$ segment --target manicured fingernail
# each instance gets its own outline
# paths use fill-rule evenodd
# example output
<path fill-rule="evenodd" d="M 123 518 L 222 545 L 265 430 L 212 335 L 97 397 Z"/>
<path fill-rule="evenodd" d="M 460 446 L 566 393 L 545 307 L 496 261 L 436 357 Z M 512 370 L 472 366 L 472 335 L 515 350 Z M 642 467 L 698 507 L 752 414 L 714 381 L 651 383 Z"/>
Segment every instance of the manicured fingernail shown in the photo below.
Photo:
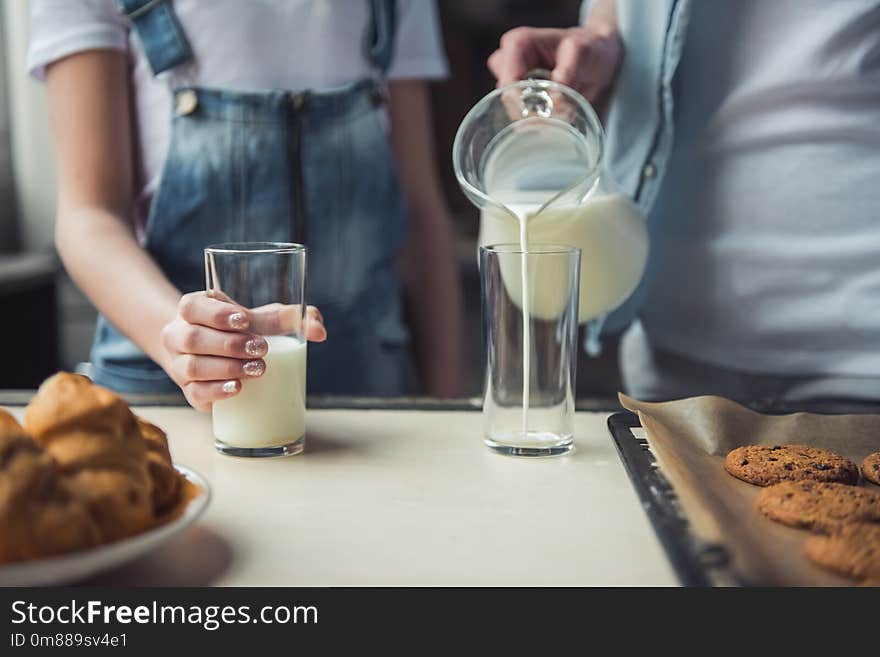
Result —
<path fill-rule="evenodd" d="M 244 313 L 236 312 L 229 315 L 228 322 L 231 328 L 235 330 L 241 330 L 247 328 L 248 323 L 247 318 Z"/>
<path fill-rule="evenodd" d="M 227 395 L 231 395 L 237 392 L 238 388 L 238 384 L 236 380 L 230 380 L 223 383 L 221 389 L 223 393 Z"/>
<path fill-rule="evenodd" d="M 245 350 L 248 356 L 259 357 L 265 354 L 267 349 L 267 344 L 265 340 L 261 338 L 254 338 L 247 341 L 245 345 Z"/>
<path fill-rule="evenodd" d="M 246 376 L 257 377 L 262 375 L 265 370 L 265 363 L 261 360 L 255 360 L 253 361 L 249 361 L 244 364 L 242 369 Z"/>

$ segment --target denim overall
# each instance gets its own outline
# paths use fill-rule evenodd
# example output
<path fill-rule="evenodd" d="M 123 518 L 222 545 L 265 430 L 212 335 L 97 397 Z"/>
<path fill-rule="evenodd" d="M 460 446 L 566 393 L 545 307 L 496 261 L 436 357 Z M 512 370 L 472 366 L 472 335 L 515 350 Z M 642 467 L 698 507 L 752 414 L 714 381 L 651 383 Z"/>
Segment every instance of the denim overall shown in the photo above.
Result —
<path fill-rule="evenodd" d="M 236 241 L 297 241 L 308 246 L 307 302 L 320 307 L 330 337 L 326 343 L 308 345 L 308 390 L 318 394 L 398 395 L 406 393 L 411 376 L 408 331 L 402 322 L 401 289 L 393 258 L 405 239 L 406 213 L 384 125 L 384 75 L 391 63 L 395 22 L 394 1 L 371 0 L 364 53 L 378 76 L 325 92 L 308 91 L 295 94 L 281 90 L 251 92 L 170 85 L 174 96 L 170 147 L 145 228 L 145 248 L 182 293 L 205 289 L 203 247 L 213 243 Z M 178 390 L 166 373 L 101 316 L 91 354 L 93 380 L 121 392 L 164 392 Z M 170 1 L 120 0 L 121 9 L 131 20 L 155 75 L 170 70 L 194 58 Z"/>

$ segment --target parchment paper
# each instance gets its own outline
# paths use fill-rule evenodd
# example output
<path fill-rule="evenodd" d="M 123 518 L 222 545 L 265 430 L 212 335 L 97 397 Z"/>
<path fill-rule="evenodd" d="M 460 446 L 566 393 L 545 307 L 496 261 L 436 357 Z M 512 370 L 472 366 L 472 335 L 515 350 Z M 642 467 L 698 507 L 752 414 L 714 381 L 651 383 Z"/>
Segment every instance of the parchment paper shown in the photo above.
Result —
<path fill-rule="evenodd" d="M 660 403 L 641 402 L 621 394 L 620 401 L 624 407 L 638 414 L 650 445 L 664 475 L 669 479 L 697 536 L 704 541 L 722 544 L 731 555 L 734 568 L 743 580 L 754 585 L 804 586 L 855 585 L 854 581 L 836 576 L 812 564 L 802 553 L 808 532 L 787 527 L 767 519 L 755 509 L 755 500 L 762 489 L 732 477 L 723 468 L 724 458 L 729 450 L 741 445 L 799 443 L 831 449 L 859 463 L 869 453 L 880 450 L 880 415 L 822 415 L 802 413 L 774 416 L 757 413 L 724 398 L 707 396 Z M 863 480 L 860 485 L 880 489 Z"/>

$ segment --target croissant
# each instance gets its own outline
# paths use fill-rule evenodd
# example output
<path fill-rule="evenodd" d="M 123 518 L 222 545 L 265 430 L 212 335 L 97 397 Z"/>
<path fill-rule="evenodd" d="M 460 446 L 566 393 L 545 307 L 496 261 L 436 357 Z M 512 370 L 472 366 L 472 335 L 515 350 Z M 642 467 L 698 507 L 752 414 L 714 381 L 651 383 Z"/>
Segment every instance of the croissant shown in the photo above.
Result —
<path fill-rule="evenodd" d="M 147 463 L 149 472 L 153 482 L 153 503 L 157 512 L 162 512 L 178 501 L 181 483 L 179 474 L 173 466 L 166 435 L 160 428 L 139 417 L 137 422 L 146 447 Z"/>
<path fill-rule="evenodd" d="M 51 457 L 36 444 L 9 413 L 0 409 L 0 563 L 19 561 L 56 555 L 97 545 L 102 542 L 102 534 L 86 507 L 67 487 Z"/>
<path fill-rule="evenodd" d="M 91 383 L 86 377 L 62 372 L 51 377 L 42 384 L 34 398 L 25 410 L 24 427 L 55 461 L 68 489 L 84 503 L 106 541 L 116 540 L 147 530 L 154 523 L 153 484 L 147 465 L 146 447 L 135 418 L 125 402 L 111 391 Z"/>

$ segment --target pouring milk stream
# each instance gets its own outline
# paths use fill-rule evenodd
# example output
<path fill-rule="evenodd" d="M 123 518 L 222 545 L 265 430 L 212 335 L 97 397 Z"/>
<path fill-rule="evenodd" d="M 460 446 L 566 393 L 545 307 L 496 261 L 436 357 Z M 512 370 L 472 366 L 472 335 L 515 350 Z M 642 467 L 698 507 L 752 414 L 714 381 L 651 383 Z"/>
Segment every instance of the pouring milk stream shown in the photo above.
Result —
<path fill-rule="evenodd" d="M 523 313 L 523 357 L 522 430 L 524 440 L 529 436 L 529 391 L 531 380 L 531 321 L 556 317 L 562 309 L 554 306 L 560 296 L 540 292 L 564 284 L 553 271 L 530 272 L 526 255 L 530 247 L 538 244 L 566 244 L 582 250 L 579 298 L 579 324 L 599 320 L 627 299 L 640 281 L 647 258 L 648 244 L 645 222 L 637 206 L 621 193 L 602 168 L 603 132 L 597 117 L 585 99 L 567 87 L 545 80 L 526 80 L 495 91 L 479 102 L 464 119 L 456 137 L 453 155 L 457 178 L 468 197 L 481 208 L 480 245 L 518 242 L 522 253 L 518 268 L 509 262 L 501 270 L 506 291 Z"/>

